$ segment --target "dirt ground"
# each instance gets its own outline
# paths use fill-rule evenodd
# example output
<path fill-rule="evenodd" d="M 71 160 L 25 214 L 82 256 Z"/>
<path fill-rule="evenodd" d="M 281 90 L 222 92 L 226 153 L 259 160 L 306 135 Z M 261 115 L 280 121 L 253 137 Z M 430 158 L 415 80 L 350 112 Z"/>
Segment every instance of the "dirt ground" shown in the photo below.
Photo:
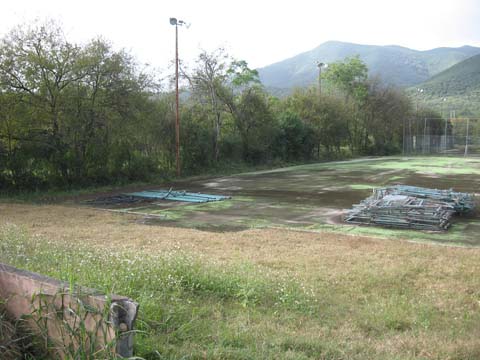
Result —
<path fill-rule="evenodd" d="M 445 233 L 435 233 L 363 227 L 347 225 L 342 222 L 342 214 L 353 205 L 370 195 L 373 188 L 396 184 L 402 184 L 473 193 L 479 192 L 480 180 L 480 158 L 426 158 L 371 158 L 349 161 L 314 164 L 214 178 L 191 180 L 159 185 L 156 189 L 170 189 L 226 195 L 232 196 L 231 200 L 202 204 L 196 204 L 162 200 L 136 204 L 103 205 L 97 204 L 98 208 L 145 215 L 141 221 L 145 224 L 197 229 L 212 232 L 232 232 L 260 228 L 291 228 L 310 231 L 325 230 L 343 233 L 390 238 L 407 238 L 413 241 L 428 241 L 471 246 L 480 244 L 476 235 L 480 229 L 480 215 L 455 218 L 454 227 Z M 77 205 L 92 205 L 76 200 Z"/>
<path fill-rule="evenodd" d="M 458 219 L 452 229 L 445 233 L 436 233 L 363 227 L 338 224 L 342 211 L 369 195 L 373 187 L 399 183 L 437 188 L 453 188 L 459 191 L 478 192 L 480 181 L 480 159 L 436 158 L 378 158 L 341 162 L 315 164 L 208 179 L 195 180 L 159 185 L 159 188 L 187 189 L 193 191 L 231 195 L 231 200 L 202 204 L 190 204 L 175 202 L 138 203 L 129 208 L 110 206 L 94 206 L 84 201 L 98 198 L 99 194 L 68 199 L 64 198 L 58 203 L 46 205 L 14 203 L 4 199 L 0 204 L 1 223 L 12 223 L 23 226 L 34 234 L 53 240 L 86 242 L 96 246 L 117 246 L 135 249 L 141 248 L 163 250 L 178 246 L 221 259 L 239 256 L 241 252 L 251 253 L 247 258 L 265 253 L 274 258 L 284 251 L 288 252 L 293 242 L 299 250 L 307 248 L 306 253 L 328 241 L 333 246 L 384 246 L 385 239 L 392 239 L 387 246 L 404 246 L 402 240 L 422 241 L 464 245 L 477 245 L 480 220 L 478 215 L 468 218 Z M 299 231 L 286 231 L 292 228 Z M 299 255 L 291 252 L 292 257 Z"/>
<path fill-rule="evenodd" d="M 114 213 L 91 208 L 81 208 L 65 205 L 43 205 L 0 203 L 1 220 L 0 225 L 13 224 L 23 227 L 30 235 L 61 244 L 69 244 L 80 243 L 100 249 L 120 248 L 130 251 L 156 253 L 180 250 L 203 256 L 217 262 L 231 262 L 246 261 L 287 271 L 296 269 L 314 276 L 318 272 L 307 269 L 333 269 L 348 272 L 350 266 L 377 263 L 379 267 L 390 266 L 413 255 L 416 259 L 419 253 L 424 252 L 441 266 L 442 262 L 454 261 L 459 256 L 478 256 L 479 249 L 451 248 L 447 253 L 443 247 L 427 244 L 415 244 L 402 240 L 388 240 L 356 235 L 343 234 L 326 231 L 310 232 L 282 229 L 255 229 L 233 232 L 211 232 L 185 228 L 161 226 L 144 226 L 141 216 L 128 214 Z"/>

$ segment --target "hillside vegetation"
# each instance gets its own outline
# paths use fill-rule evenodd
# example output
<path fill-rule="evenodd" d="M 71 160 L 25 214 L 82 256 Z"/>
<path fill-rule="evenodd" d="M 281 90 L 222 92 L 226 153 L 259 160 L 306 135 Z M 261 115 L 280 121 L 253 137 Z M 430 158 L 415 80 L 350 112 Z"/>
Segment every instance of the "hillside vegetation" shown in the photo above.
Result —
<path fill-rule="evenodd" d="M 304 87 L 315 83 L 318 79 L 318 69 L 316 65 L 318 61 L 329 63 L 341 60 L 347 57 L 358 55 L 363 62 L 368 66 L 370 76 L 378 76 L 386 83 L 402 87 L 406 87 L 423 82 L 436 74 L 472 56 L 480 53 L 480 48 L 465 46 L 458 48 L 437 48 L 425 51 L 420 51 L 398 46 L 386 46 L 364 45 L 334 41 L 329 41 L 311 50 L 262 68 L 258 69 L 261 81 L 268 88 L 274 92 L 285 93 L 295 87 Z"/>
<path fill-rule="evenodd" d="M 455 110 L 457 116 L 480 116 L 480 55 L 476 55 L 461 62 L 434 76 L 430 79 L 408 90 L 409 95 L 414 98 L 418 96 L 420 101 L 424 101 L 429 106 L 439 109 L 443 107 L 445 111 Z M 417 89 L 421 89 L 424 91 L 419 95 Z"/>

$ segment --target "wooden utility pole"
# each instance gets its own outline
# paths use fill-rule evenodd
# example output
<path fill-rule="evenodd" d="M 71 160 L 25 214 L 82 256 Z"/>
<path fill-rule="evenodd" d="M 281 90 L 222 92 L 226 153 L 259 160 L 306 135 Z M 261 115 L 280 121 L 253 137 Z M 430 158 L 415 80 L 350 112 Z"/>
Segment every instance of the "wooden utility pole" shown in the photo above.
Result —
<path fill-rule="evenodd" d="M 176 102 L 176 110 L 175 133 L 176 161 L 176 176 L 180 177 L 181 173 L 180 154 L 180 124 L 179 101 L 179 67 L 178 44 L 178 26 L 187 25 L 183 20 L 178 20 L 175 18 L 170 18 L 170 24 L 175 26 L 175 80 Z"/>
<path fill-rule="evenodd" d="M 175 71 L 176 101 L 176 120 L 175 124 L 176 138 L 176 177 L 180 177 L 181 173 L 180 162 L 180 125 L 179 102 L 179 78 L 178 73 L 179 75 L 179 71 L 178 42 L 178 25 L 176 22 L 175 27 L 175 34 L 176 39 L 175 43 L 176 49 L 175 53 L 176 53 L 175 67 Z"/>

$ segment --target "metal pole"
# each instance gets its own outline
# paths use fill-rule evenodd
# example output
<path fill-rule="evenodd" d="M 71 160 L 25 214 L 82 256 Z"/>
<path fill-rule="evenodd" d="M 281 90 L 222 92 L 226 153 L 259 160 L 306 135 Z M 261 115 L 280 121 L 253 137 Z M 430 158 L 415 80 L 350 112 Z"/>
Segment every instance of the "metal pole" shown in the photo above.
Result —
<path fill-rule="evenodd" d="M 418 140 L 419 130 L 419 120 L 420 120 L 418 116 L 419 104 L 419 97 L 423 92 L 425 90 L 418 88 L 417 87 L 416 106 L 415 126 L 415 141 L 414 146 L 415 152 L 417 149 Z"/>
<path fill-rule="evenodd" d="M 318 88 L 319 96 L 321 96 L 321 78 L 322 68 L 325 64 L 321 62 L 318 62 L 317 65 L 319 69 L 319 83 Z"/>
<path fill-rule="evenodd" d="M 405 142 L 406 130 L 405 126 L 406 128 L 406 121 L 404 117 L 403 119 L 403 129 L 402 146 L 402 153 L 404 157 L 405 155 Z"/>
<path fill-rule="evenodd" d="M 465 148 L 464 157 L 467 157 L 468 153 L 468 146 L 469 130 L 469 118 L 467 118 L 466 136 L 465 144 Z"/>
<path fill-rule="evenodd" d="M 413 148 L 412 144 L 413 146 L 412 126 L 412 123 L 411 125 L 412 120 L 410 116 L 409 118 L 409 134 L 407 144 L 407 151 L 410 153 L 412 153 Z"/>
<path fill-rule="evenodd" d="M 415 153 L 417 149 L 418 137 L 419 132 L 418 131 L 418 125 L 419 121 L 418 114 L 418 106 L 419 106 L 418 102 L 419 100 L 418 98 L 419 96 L 417 91 L 416 106 L 415 125 L 415 143 L 413 143 L 413 135 L 412 138 L 412 146 L 415 150 Z M 417 90 L 418 92 L 418 89 Z"/>
<path fill-rule="evenodd" d="M 448 120 L 449 119 L 445 118 L 445 122 L 444 137 L 444 152 L 446 155 L 447 151 L 447 130 Z"/>
<path fill-rule="evenodd" d="M 427 122 L 427 118 L 424 118 L 424 126 L 423 143 L 423 152 L 425 155 L 426 149 L 426 134 Z"/>
<path fill-rule="evenodd" d="M 444 152 L 446 155 L 447 147 L 447 139 L 446 141 L 447 133 L 447 119 L 444 115 L 444 106 L 446 99 L 447 98 L 443 98 L 442 100 L 441 115 L 445 120 L 444 138 Z"/>
<path fill-rule="evenodd" d="M 180 168 L 180 127 L 179 122 L 180 124 L 179 103 L 179 71 L 178 42 L 178 26 L 179 25 L 175 24 L 176 48 L 176 63 L 175 69 L 176 79 L 175 84 L 176 82 L 176 120 L 175 124 L 176 138 L 176 177 L 180 177 L 181 173 Z"/>
<path fill-rule="evenodd" d="M 321 97 L 321 73 L 322 69 L 321 65 L 319 65 L 319 94 Z"/>

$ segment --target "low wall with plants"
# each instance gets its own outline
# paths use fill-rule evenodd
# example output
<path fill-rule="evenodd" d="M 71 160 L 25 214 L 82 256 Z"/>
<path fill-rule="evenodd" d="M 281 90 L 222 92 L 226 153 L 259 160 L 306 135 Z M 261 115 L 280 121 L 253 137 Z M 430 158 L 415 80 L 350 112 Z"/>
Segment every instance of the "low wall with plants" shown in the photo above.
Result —
<path fill-rule="evenodd" d="M 0 263 L 0 297 L 3 307 L 10 318 L 15 321 L 22 321 L 22 327 L 41 339 L 47 351 L 60 358 L 90 358 L 91 354 L 102 358 L 127 357 L 133 356 L 133 328 L 138 310 L 138 304 L 126 297 L 100 294 L 94 290 L 76 286 L 32 272 L 24 271 L 8 265 Z"/>

